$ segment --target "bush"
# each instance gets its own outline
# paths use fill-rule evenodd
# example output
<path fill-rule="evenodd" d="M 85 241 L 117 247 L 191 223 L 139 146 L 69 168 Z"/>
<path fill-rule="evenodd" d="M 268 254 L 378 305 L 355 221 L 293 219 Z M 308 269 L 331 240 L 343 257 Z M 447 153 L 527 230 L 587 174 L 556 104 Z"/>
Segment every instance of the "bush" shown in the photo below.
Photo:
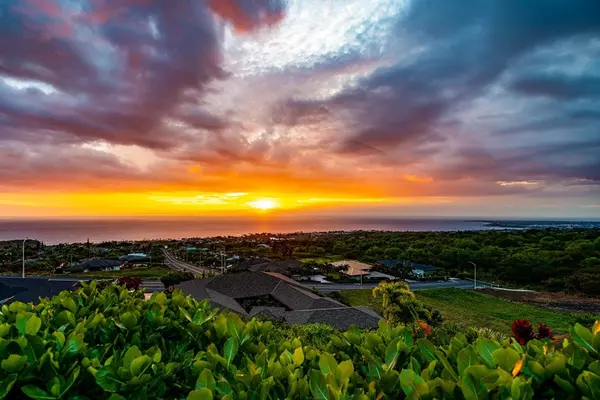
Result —
<path fill-rule="evenodd" d="M 132 277 L 120 277 L 122 278 L 118 278 L 117 283 L 118 285 L 125 286 L 127 289 L 132 290 L 139 290 L 142 284 L 142 280 L 138 278 Z"/>
<path fill-rule="evenodd" d="M 170 272 L 162 277 L 161 280 L 166 290 L 169 286 L 173 286 L 185 281 L 193 280 L 195 277 L 191 272 L 183 271 L 176 271 L 174 272 Z"/>
<path fill-rule="evenodd" d="M 600 384 L 600 322 L 596 322 L 590 330 L 579 324 L 571 328 L 571 337 L 555 344 L 548 339 L 532 339 L 522 346 L 509 339 L 491 339 L 477 334 L 470 343 L 467 333 L 457 332 L 447 345 L 437 346 L 409 327 L 381 322 L 377 330 L 368 331 L 353 328 L 343 333 L 322 326 L 276 327 L 270 321 L 242 320 L 237 314 L 211 309 L 208 300 L 200 303 L 176 290 L 170 298 L 158 291 L 146 302 L 141 292 L 129 292 L 126 288 L 113 285 L 100 291 L 93 281 L 74 292 L 66 291 L 51 299 L 43 299 L 36 305 L 17 302 L 2 305 L 0 316 L 0 399 L 191 399 L 377 399 L 476 399 L 547 399 L 596 399 Z M 276 329 L 281 330 L 278 340 L 273 340 Z M 306 336 L 292 338 L 297 331 Z"/>

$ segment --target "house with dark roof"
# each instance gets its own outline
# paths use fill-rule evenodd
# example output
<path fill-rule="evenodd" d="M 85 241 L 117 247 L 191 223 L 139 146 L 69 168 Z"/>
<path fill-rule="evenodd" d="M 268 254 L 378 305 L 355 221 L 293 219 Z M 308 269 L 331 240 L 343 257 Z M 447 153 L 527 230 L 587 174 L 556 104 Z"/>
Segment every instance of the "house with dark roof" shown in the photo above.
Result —
<path fill-rule="evenodd" d="M 413 263 L 411 263 L 413 269 L 413 273 L 418 276 L 422 276 L 421 277 L 426 275 L 435 273 L 437 270 L 437 268 L 433 266 L 425 264 Z"/>
<path fill-rule="evenodd" d="M 255 272 L 241 272 L 233 274 L 227 274 L 205 279 L 183 282 L 175 287 L 199 300 L 208 299 L 214 307 L 226 308 L 243 316 L 247 317 L 262 316 L 267 318 L 292 324 L 321 323 L 330 325 L 343 331 L 353 325 L 362 328 L 376 328 L 381 317 L 368 309 L 349 307 L 333 299 L 320 296 L 310 291 L 288 278 L 277 273 Z"/>
<path fill-rule="evenodd" d="M 112 271 L 118 271 L 125 262 L 120 260 L 98 259 L 92 259 L 70 266 L 68 269 L 69 272 L 89 272 Z"/>
<path fill-rule="evenodd" d="M 64 290 L 75 290 L 74 282 L 59 281 L 40 278 L 28 278 L 24 279 L 18 278 L 0 278 L 0 304 L 9 303 L 13 301 L 18 301 L 26 303 L 31 302 L 36 302 L 41 298 L 47 298 L 55 296 Z"/>
<path fill-rule="evenodd" d="M 150 261 L 151 260 L 149 256 L 147 254 L 143 253 L 129 253 L 131 254 L 124 255 L 120 257 L 119 258 L 120 261 L 124 262 L 128 262 L 133 264 L 140 263 L 146 263 Z"/>

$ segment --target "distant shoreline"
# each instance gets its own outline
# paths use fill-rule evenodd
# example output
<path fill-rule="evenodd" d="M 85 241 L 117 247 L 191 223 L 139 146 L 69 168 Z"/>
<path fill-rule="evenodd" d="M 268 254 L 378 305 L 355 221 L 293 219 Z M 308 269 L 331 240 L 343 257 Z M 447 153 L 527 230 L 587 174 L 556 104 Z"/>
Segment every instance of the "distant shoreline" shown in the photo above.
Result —
<path fill-rule="evenodd" d="M 380 217 L 376 218 L 366 218 L 348 217 L 346 218 L 309 218 L 302 220 L 291 220 L 274 218 L 254 220 L 239 218 L 194 218 L 174 220 L 40 220 L 0 221 L 0 241 L 28 238 L 41 241 L 48 245 L 63 243 L 85 243 L 88 239 L 93 243 L 112 241 L 134 241 L 189 238 L 196 237 L 239 236 L 247 234 L 264 233 L 279 234 L 345 231 L 444 232 L 496 230 L 505 229 L 545 229 L 600 228 L 600 221 L 534 220 L 524 220 L 508 219 L 502 220 L 457 218 L 453 219 Z"/>
<path fill-rule="evenodd" d="M 547 220 L 542 221 L 532 220 L 528 221 L 524 220 L 516 221 L 512 220 L 500 221 L 488 221 L 483 220 L 479 221 L 474 221 L 481 223 L 487 227 L 514 229 L 589 229 L 600 228 L 600 221 L 565 221 L 567 220 L 553 221 Z"/>

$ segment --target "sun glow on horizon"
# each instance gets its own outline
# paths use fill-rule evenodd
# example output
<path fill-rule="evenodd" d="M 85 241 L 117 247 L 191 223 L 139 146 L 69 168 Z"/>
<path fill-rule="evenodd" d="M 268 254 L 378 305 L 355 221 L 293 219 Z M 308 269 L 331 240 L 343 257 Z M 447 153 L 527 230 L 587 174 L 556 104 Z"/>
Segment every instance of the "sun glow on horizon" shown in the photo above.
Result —
<path fill-rule="evenodd" d="M 246 203 L 246 204 L 251 207 L 257 209 L 265 211 L 277 208 L 280 206 L 279 202 L 274 199 L 268 198 L 262 198 Z"/>

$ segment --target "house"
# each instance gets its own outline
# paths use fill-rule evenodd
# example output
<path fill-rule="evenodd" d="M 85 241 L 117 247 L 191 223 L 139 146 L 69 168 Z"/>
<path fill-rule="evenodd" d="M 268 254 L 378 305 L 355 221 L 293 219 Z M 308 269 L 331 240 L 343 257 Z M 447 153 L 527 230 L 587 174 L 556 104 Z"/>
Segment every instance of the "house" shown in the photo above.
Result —
<path fill-rule="evenodd" d="M 437 270 L 437 268 L 433 266 L 425 264 L 413 263 L 411 263 L 413 269 L 413 273 L 417 276 L 421 277 L 435 273 Z"/>
<path fill-rule="evenodd" d="M 14 301 L 19 301 L 25 303 L 36 302 L 41 298 L 46 298 L 55 296 L 64 290 L 75 290 L 74 282 L 70 282 L 51 280 L 40 278 L 28 278 L 24 279 L 16 278 L 0 278 L 0 304 L 5 304 Z"/>
<path fill-rule="evenodd" d="M 344 260 L 340 261 L 336 261 L 331 264 L 337 267 L 343 267 L 344 269 L 343 273 L 348 276 L 353 277 L 367 276 L 372 268 L 372 265 L 360 262 L 356 260 Z"/>
<path fill-rule="evenodd" d="M 119 257 L 120 262 L 121 261 L 126 261 L 133 264 L 141 263 L 145 263 L 149 261 L 150 261 L 150 257 L 147 254 L 143 253 L 132 253 Z"/>
<path fill-rule="evenodd" d="M 125 262 L 117 260 L 99 259 L 92 259 L 71 266 L 66 269 L 70 272 L 90 272 L 113 271 L 119 271 L 121 267 Z"/>
<path fill-rule="evenodd" d="M 249 318 L 259 316 L 291 324 L 322 323 L 330 325 L 340 330 L 344 330 L 355 324 L 358 328 L 376 328 L 381 317 L 372 311 L 353 307 L 349 307 L 332 299 L 320 296 L 311 292 L 291 279 L 278 273 L 252 272 L 242 272 L 222 275 L 212 278 L 183 282 L 175 287 L 199 300 L 208 299 L 214 307 L 226 308 L 238 314 Z"/>

